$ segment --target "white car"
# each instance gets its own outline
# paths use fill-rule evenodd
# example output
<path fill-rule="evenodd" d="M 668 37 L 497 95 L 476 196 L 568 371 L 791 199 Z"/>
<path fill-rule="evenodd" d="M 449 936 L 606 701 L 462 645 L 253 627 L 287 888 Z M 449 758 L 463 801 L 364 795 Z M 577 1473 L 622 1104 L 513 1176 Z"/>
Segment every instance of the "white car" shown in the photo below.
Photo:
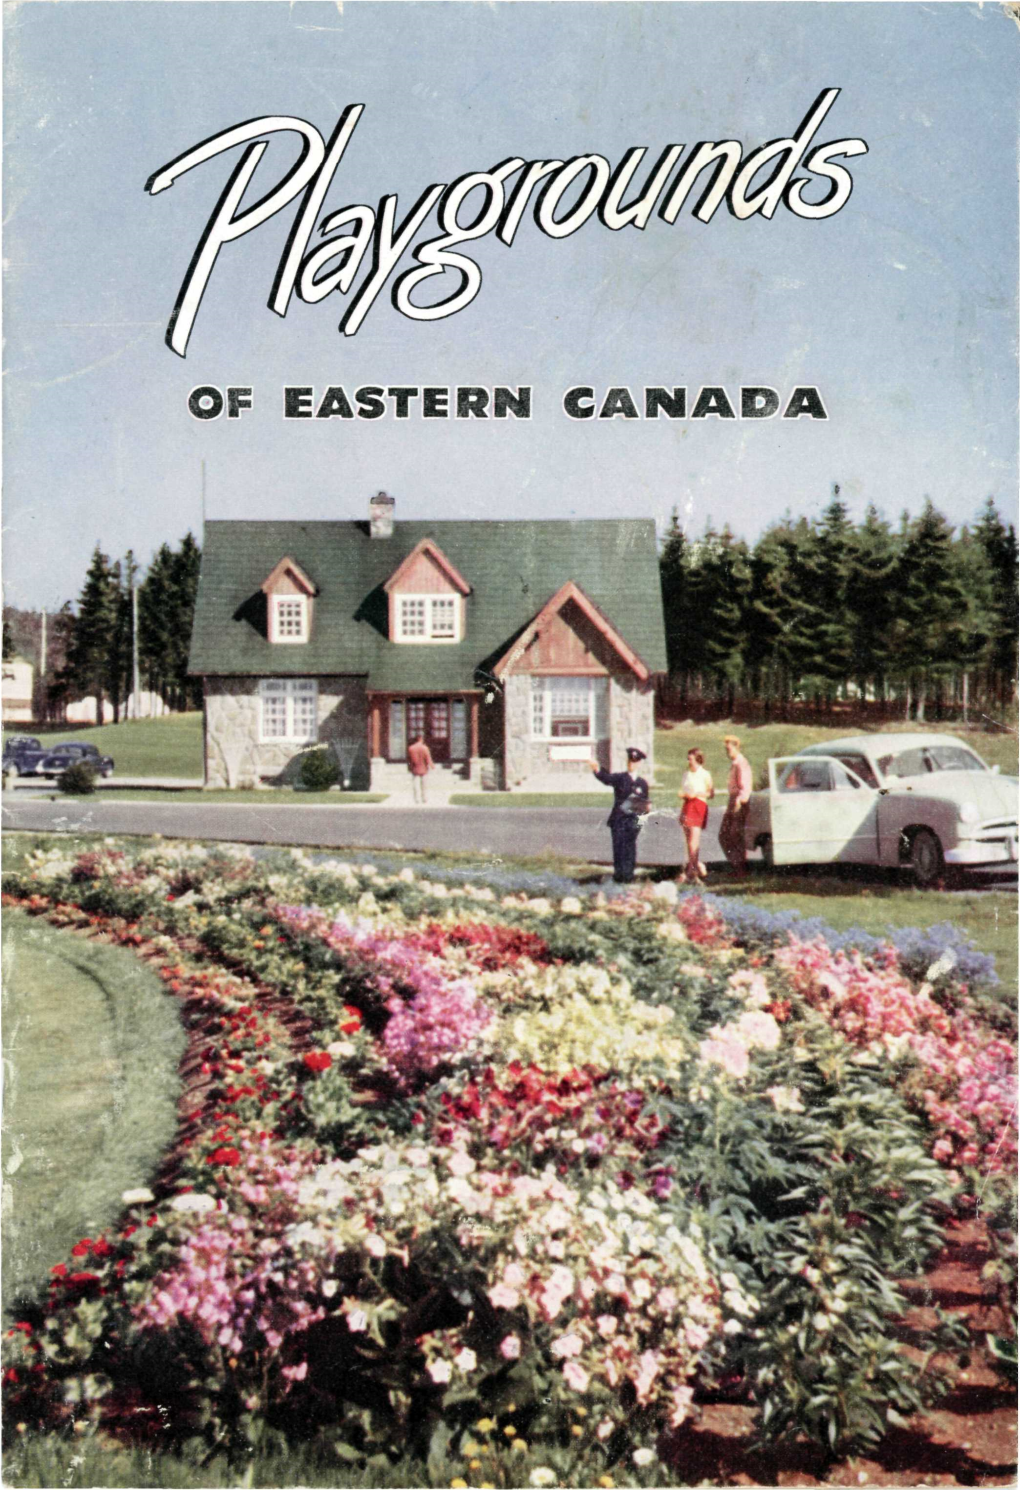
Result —
<path fill-rule="evenodd" d="M 853 863 L 910 869 L 917 884 L 930 886 L 947 868 L 1015 866 L 1018 855 L 1018 778 L 999 775 L 998 767 L 989 768 L 965 742 L 943 733 L 904 733 L 856 736 L 806 748 L 797 755 L 768 761 L 769 788 L 751 795 L 747 823 L 747 848 L 760 850 L 766 864 Z"/>

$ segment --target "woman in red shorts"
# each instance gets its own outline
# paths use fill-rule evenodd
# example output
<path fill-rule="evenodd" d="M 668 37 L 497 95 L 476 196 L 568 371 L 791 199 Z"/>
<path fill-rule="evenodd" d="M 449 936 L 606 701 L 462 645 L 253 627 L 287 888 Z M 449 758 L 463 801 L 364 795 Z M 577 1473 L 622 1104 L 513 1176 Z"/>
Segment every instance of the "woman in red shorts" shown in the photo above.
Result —
<path fill-rule="evenodd" d="M 679 819 L 687 843 L 688 861 L 683 879 L 697 881 L 706 877 L 707 871 L 698 859 L 701 833 L 707 819 L 708 802 L 714 795 L 714 787 L 710 773 L 704 768 L 704 757 L 700 749 L 692 748 L 687 755 L 688 768 L 685 774 L 678 794 L 683 804 Z"/>

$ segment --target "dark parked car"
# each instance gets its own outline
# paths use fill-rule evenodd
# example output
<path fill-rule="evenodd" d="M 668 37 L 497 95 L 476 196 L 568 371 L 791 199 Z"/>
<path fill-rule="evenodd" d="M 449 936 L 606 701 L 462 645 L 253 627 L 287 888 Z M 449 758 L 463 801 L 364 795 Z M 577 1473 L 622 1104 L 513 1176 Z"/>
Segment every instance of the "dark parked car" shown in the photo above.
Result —
<path fill-rule="evenodd" d="M 45 752 L 37 738 L 25 736 L 12 736 L 4 741 L 1 768 L 4 773 L 19 774 L 25 770 L 30 759 L 35 765 Z"/>
<path fill-rule="evenodd" d="M 45 754 L 36 768 L 36 774 L 51 777 L 58 776 L 71 765 L 83 762 L 92 768 L 105 779 L 113 774 L 114 764 L 112 757 L 101 755 L 96 745 L 80 742 L 66 742 L 53 747 L 51 751 Z"/>
<path fill-rule="evenodd" d="M 114 768 L 114 759 L 100 754 L 96 745 L 83 742 L 70 741 L 43 748 L 35 741 L 35 748 L 22 750 L 16 757 L 9 758 L 5 748 L 3 770 L 12 774 L 57 777 L 72 764 L 83 761 L 105 778 L 112 775 Z"/>

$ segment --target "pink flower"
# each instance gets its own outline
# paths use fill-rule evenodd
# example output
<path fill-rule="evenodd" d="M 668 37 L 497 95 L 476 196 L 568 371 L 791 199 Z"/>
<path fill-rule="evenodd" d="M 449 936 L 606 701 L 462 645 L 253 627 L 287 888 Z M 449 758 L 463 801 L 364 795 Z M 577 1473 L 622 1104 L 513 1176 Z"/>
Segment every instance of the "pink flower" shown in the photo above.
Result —
<path fill-rule="evenodd" d="M 589 1376 L 577 1360 L 568 1360 L 563 1364 L 562 1373 L 565 1381 L 572 1389 L 578 1392 L 586 1392 L 589 1382 Z"/>
<path fill-rule="evenodd" d="M 509 1309 L 515 1308 L 521 1300 L 517 1291 L 501 1283 L 488 1290 L 488 1296 L 493 1307 Z"/>
<path fill-rule="evenodd" d="M 475 1161 L 463 1151 L 456 1151 L 448 1161 L 448 1168 L 455 1176 L 462 1177 L 474 1172 L 476 1168 Z"/>
<path fill-rule="evenodd" d="M 557 1338 L 551 1345 L 551 1352 L 553 1356 L 562 1359 L 579 1355 L 583 1348 L 583 1342 L 577 1334 L 570 1333 Z"/>
<path fill-rule="evenodd" d="M 618 1320 L 614 1315 L 602 1314 L 596 1318 L 596 1324 L 600 1334 L 605 1338 L 610 1338 L 616 1331 L 618 1327 Z"/>
<path fill-rule="evenodd" d="M 511 1360 L 515 1360 L 520 1357 L 521 1347 L 521 1343 L 519 1337 L 515 1334 L 510 1334 L 503 1339 L 500 1345 L 500 1352 L 504 1359 Z"/>
<path fill-rule="evenodd" d="M 305 1360 L 298 1365 L 283 1367 L 281 1374 L 286 1378 L 292 1381 L 301 1381 L 306 1378 L 308 1370 L 308 1364 Z"/>
<path fill-rule="evenodd" d="M 633 1379 L 639 1403 L 644 1403 L 648 1398 L 652 1386 L 660 1370 L 660 1362 L 658 1357 L 653 1351 L 645 1351 L 639 1359 L 637 1372 Z"/>

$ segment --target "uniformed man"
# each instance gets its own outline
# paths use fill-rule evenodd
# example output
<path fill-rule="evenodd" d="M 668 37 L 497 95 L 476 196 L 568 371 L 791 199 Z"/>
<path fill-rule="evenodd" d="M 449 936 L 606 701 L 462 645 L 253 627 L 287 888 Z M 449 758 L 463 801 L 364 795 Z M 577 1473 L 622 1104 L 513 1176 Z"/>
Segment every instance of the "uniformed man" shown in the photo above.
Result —
<path fill-rule="evenodd" d="M 604 770 L 594 758 L 589 764 L 596 779 L 614 790 L 614 804 L 607 821 L 612 837 L 614 869 L 613 879 L 619 883 L 630 883 L 634 879 L 637 839 L 643 815 L 649 808 L 649 789 L 647 781 L 637 774 L 638 765 L 647 758 L 646 753 L 635 747 L 627 749 L 627 770 L 615 773 Z"/>

